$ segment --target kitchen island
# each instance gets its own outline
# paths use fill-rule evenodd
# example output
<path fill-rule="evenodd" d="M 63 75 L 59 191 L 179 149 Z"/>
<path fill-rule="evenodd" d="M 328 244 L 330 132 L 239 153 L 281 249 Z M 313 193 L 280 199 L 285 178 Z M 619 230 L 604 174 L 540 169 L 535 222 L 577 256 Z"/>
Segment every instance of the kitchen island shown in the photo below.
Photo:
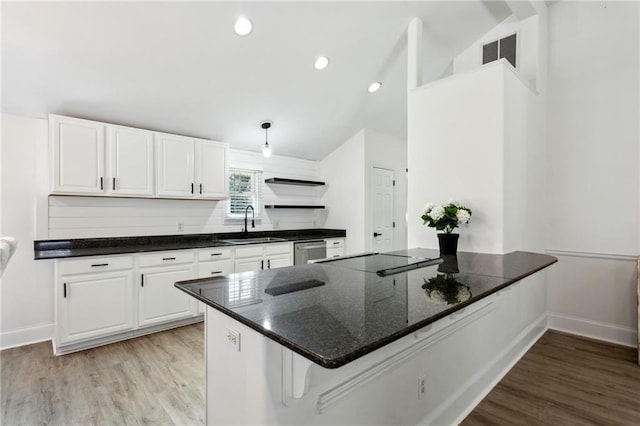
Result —
<path fill-rule="evenodd" d="M 461 253 L 440 263 L 422 267 L 438 257 L 436 250 L 412 249 L 407 251 L 359 256 L 268 271 L 242 273 L 223 277 L 177 282 L 177 287 L 205 303 L 207 391 L 206 413 L 208 424 L 416 424 L 421 423 L 448 424 L 459 421 L 546 329 L 544 277 L 539 271 L 557 261 L 554 257 L 532 253 L 518 252 L 501 255 Z"/>

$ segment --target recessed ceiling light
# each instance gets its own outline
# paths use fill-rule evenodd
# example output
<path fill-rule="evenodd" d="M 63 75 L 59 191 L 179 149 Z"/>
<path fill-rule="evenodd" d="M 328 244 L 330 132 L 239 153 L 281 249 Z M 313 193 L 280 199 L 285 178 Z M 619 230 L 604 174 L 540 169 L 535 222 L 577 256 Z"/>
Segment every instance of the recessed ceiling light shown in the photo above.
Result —
<path fill-rule="evenodd" d="M 244 36 L 248 35 L 252 30 L 252 23 L 248 18 L 244 17 L 241 17 L 236 20 L 234 27 L 234 29 L 237 35 Z"/>
<path fill-rule="evenodd" d="M 381 88 L 382 83 L 380 82 L 374 82 L 368 87 L 368 91 L 369 93 L 373 93 L 377 91 Z"/>
<path fill-rule="evenodd" d="M 319 56 L 316 60 L 314 64 L 314 68 L 317 70 L 322 70 L 328 66 L 329 62 L 329 58 L 328 58 L 324 56 Z"/>

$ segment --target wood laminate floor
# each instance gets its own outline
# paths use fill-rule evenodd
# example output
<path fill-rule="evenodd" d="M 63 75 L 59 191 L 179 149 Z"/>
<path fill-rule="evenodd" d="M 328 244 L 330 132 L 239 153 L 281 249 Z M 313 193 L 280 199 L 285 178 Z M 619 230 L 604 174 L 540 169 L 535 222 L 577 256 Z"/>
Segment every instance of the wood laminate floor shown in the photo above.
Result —
<path fill-rule="evenodd" d="M 3 426 L 44 424 L 49 425 L 202 425 L 204 421 L 204 385 L 203 324 L 201 323 L 56 358 L 49 342 L 0 351 L 1 375 L 0 422 Z M 635 363 L 636 351 L 632 349 L 549 331 L 531 349 L 464 421 L 462 425 L 640 425 L 640 367 Z"/>
<path fill-rule="evenodd" d="M 203 323 L 192 325 L 58 357 L 53 355 L 51 342 L 45 342 L 0 352 L 1 374 L 1 409 L 0 422 L 3 426 L 16 425 L 200 425 L 204 423 L 204 332 Z"/>
<path fill-rule="evenodd" d="M 596 341 L 548 330 L 462 423 L 463 426 L 488 425 L 640 425 L 640 367 L 637 363 L 636 349 Z"/>

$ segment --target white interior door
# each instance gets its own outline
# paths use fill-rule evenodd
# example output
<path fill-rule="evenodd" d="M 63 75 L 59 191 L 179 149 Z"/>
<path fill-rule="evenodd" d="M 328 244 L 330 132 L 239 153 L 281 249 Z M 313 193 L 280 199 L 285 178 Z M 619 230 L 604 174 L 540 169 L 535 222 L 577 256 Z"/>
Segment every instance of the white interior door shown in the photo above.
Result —
<path fill-rule="evenodd" d="M 372 176 L 372 189 L 373 217 L 372 221 L 373 225 L 372 234 L 373 241 L 372 246 L 374 251 L 381 252 L 391 251 L 393 249 L 394 233 L 394 221 L 393 217 L 394 195 L 394 176 L 393 171 L 376 167 L 373 167 Z"/>

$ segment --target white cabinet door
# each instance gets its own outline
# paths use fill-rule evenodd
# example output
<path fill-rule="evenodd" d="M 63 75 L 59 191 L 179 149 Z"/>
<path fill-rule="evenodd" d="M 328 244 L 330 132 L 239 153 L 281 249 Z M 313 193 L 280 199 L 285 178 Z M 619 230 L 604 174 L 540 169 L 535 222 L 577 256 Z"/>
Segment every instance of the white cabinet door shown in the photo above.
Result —
<path fill-rule="evenodd" d="M 196 306 L 195 299 L 174 287 L 174 283 L 178 281 L 194 279 L 194 264 L 186 264 L 169 267 L 147 268 L 140 268 L 138 300 L 138 325 L 142 327 L 177 319 L 192 317 L 196 312 Z"/>
<path fill-rule="evenodd" d="M 106 184 L 110 194 L 116 195 L 139 196 L 154 196 L 154 160 L 153 156 L 154 150 L 154 136 L 153 132 L 138 129 L 109 125 L 107 129 L 107 138 L 109 171 Z"/>
<path fill-rule="evenodd" d="M 105 150 L 104 141 L 105 125 L 90 121 L 52 115 L 49 118 L 49 126 L 51 150 L 52 193 L 85 194 L 104 194 L 105 190 L 104 161 Z"/>
<path fill-rule="evenodd" d="M 247 272 L 252 271 L 258 271 L 264 269 L 264 261 L 262 256 L 258 256 L 254 257 L 240 258 L 235 260 L 235 273 Z"/>
<path fill-rule="evenodd" d="M 271 255 L 267 257 L 266 265 L 266 269 L 272 269 L 289 266 L 292 266 L 291 257 L 289 254 L 280 254 L 278 255 Z"/>
<path fill-rule="evenodd" d="M 213 198 L 215 199 L 228 198 L 228 187 L 227 183 L 228 179 L 227 168 L 227 158 L 228 148 L 226 144 L 204 140 L 196 140 L 195 154 L 197 194 L 199 198 Z"/>
<path fill-rule="evenodd" d="M 190 138 L 172 135 L 156 133 L 156 195 L 160 197 L 164 196 L 169 197 L 194 197 L 195 190 L 194 169 L 194 140 Z"/>
<path fill-rule="evenodd" d="M 133 273 L 129 271 L 98 273 L 59 278 L 57 291 L 58 303 L 57 345 L 61 344 L 103 336 L 132 329 L 133 325 L 132 316 L 132 277 Z"/>

